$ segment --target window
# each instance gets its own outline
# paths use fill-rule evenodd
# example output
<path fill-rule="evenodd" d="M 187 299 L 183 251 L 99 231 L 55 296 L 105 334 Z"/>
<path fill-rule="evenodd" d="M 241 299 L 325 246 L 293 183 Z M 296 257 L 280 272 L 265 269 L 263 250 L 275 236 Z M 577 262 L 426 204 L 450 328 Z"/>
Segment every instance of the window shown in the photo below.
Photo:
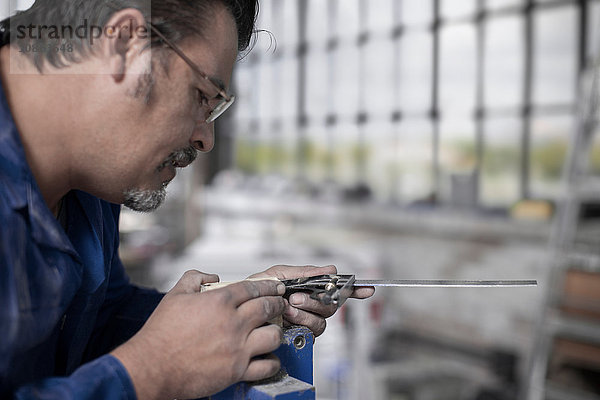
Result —
<path fill-rule="evenodd" d="M 461 1 L 451 0 L 441 0 L 441 16 L 446 19 L 450 19 L 459 18 L 472 15 L 476 9 L 476 0 L 465 0 Z"/>
<path fill-rule="evenodd" d="M 532 196 L 539 198 L 552 198 L 558 195 L 560 178 L 563 164 L 566 156 L 569 142 L 569 138 L 574 128 L 572 116 L 561 116 L 535 115 L 532 120 L 532 137 L 530 154 L 531 188 Z"/>
<path fill-rule="evenodd" d="M 432 100 L 431 98 L 432 88 L 433 61 L 431 56 L 431 52 L 422 51 L 422 49 L 430 49 L 432 46 L 432 38 L 430 33 L 418 31 L 407 33 L 402 39 L 398 45 L 400 46 L 400 65 L 398 69 L 399 79 L 400 83 L 399 87 L 400 109 L 408 113 L 424 113 L 431 108 Z"/>
<path fill-rule="evenodd" d="M 475 30 L 472 25 L 460 24 L 444 27 L 441 32 L 440 81 L 440 104 L 443 115 L 452 114 L 471 115 L 475 107 L 476 82 L 475 78 L 476 74 Z"/>
<path fill-rule="evenodd" d="M 372 119 L 380 120 L 385 119 L 387 120 L 392 112 L 396 108 L 395 99 L 396 89 L 389 78 L 394 76 L 394 43 L 389 40 L 376 40 L 372 39 L 365 45 L 364 56 L 366 59 L 365 65 L 366 69 L 364 77 L 364 109 Z"/>
<path fill-rule="evenodd" d="M 401 13 L 402 17 L 402 23 L 410 27 L 421 26 L 425 26 L 431 22 L 433 18 L 433 1 L 401 1 L 402 9 Z"/>
<path fill-rule="evenodd" d="M 485 206 L 500 207 L 512 204 L 520 199 L 519 184 L 521 149 L 521 143 L 522 121 L 514 115 L 510 117 L 493 117 L 485 120 L 485 134 L 483 144 L 483 156 L 481 164 L 480 197 L 481 203 Z"/>
<path fill-rule="evenodd" d="M 513 108 L 516 113 L 516 107 L 521 107 L 523 103 L 522 90 L 523 92 L 524 50 L 523 36 L 524 22 L 522 16 L 513 15 L 513 16 L 491 19 L 486 23 L 485 42 L 486 53 L 484 58 L 485 78 L 485 108 Z"/>
<path fill-rule="evenodd" d="M 433 177 L 433 128 L 432 123 L 429 119 L 421 118 L 407 118 L 400 123 L 398 127 L 398 168 L 399 172 L 398 183 L 399 187 L 398 191 L 402 201 L 408 204 L 417 201 L 425 199 L 431 196 L 434 192 Z"/>
<path fill-rule="evenodd" d="M 530 197 L 550 198 L 556 195 L 566 148 L 574 126 L 577 81 L 584 56 L 589 60 L 600 52 L 600 1 L 576 2 L 565 0 L 539 1 L 511 0 L 448 0 L 432 1 L 356 0 L 311 0 L 304 2 L 280 2 L 272 0 L 263 2 L 261 12 L 266 14 L 259 27 L 274 30 L 279 49 L 272 55 L 263 45 L 253 50 L 259 54 L 237 70 L 240 99 L 235 115 L 240 132 L 253 131 L 256 140 L 275 144 L 288 162 L 276 163 L 274 171 L 303 175 L 317 184 L 336 182 L 341 187 L 363 182 L 368 184 L 379 201 L 393 200 L 405 204 L 434 197 L 450 203 L 457 175 L 474 176 L 479 206 L 508 207 L 519 199 Z M 581 30 L 583 5 L 587 3 L 587 31 Z M 579 45 L 587 38 L 582 56 Z"/>
<path fill-rule="evenodd" d="M 536 105 L 573 104 L 575 93 L 577 59 L 576 55 L 577 41 L 575 32 L 576 22 L 576 10 L 572 5 L 560 8 L 540 11 L 534 17 L 534 35 L 535 39 L 534 52 L 534 100 Z"/>

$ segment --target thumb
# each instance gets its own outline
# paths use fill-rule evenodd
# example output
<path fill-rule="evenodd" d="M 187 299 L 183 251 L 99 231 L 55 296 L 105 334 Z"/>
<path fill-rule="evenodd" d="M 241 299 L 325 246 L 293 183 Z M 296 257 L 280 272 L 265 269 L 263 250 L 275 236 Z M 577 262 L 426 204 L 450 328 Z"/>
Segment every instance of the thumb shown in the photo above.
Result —
<path fill-rule="evenodd" d="M 202 284 L 209 283 L 214 283 L 219 282 L 219 277 L 215 274 L 211 274 L 203 273 L 199 271 L 195 270 L 187 270 L 183 275 L 174 287 L 170 291 L 170 293 L 191 293 L 200 292 Z"/>

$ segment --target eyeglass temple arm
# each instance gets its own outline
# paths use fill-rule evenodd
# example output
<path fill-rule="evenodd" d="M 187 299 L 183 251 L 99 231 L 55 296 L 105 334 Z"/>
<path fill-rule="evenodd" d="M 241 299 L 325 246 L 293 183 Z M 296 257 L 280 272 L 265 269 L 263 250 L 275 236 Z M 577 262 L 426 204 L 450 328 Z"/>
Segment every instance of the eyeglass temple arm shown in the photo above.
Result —
<path fill-rule="evenodd" d="M 215 84 L 208 76 L 198 69 L 194 62 L 187 57 L 180 49 L 166 38 L 152 23 L 148 23 L 151 30 L 174 51 L 200 76 L 218 89 L 218 94 L 228 101 L 230 100 L 230 96 L 224 91 L 224 89 Z"/>

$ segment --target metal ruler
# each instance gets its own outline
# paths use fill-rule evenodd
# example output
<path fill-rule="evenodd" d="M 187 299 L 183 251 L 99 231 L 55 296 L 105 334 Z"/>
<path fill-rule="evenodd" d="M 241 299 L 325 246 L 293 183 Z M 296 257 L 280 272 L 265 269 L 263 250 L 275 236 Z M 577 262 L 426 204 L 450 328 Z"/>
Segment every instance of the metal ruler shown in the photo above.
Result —
<path fill-rule="evenodd" d="M 516 287 L 537 286 L 537 280 L 436 280 L 418 280 L 355 280 L 352 287 L 433 287 L 439 288 L 450 287 L 464 288 L 471 287 Z"/>
<path fill-rule="evenodd" d="M 301 291 L 304 292 L 310 292 L 310 297 L 320 301 L 325 304 L 335 304 L 340 307 L 352 293 L 354 288 L 363 287 L 374 287 L 425 288 L 490 288 L 513 287 L 530 287 L 537 286 L 537 280 L 356 280 L 354 275 L 338 274 L 332 274 L 286 280 L 281 281 L 287 286 L 287 294 Z"/>

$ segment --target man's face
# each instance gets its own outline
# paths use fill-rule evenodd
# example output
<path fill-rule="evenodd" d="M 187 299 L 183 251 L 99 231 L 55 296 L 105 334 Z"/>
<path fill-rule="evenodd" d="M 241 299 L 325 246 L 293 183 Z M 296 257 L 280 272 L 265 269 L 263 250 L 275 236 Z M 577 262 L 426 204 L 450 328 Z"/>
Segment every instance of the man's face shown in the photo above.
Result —
<path fill-rule="evenodd" d="M 214 142 L 214 123 L 207 124 L 205 120 L 207 113 L 216 103 L 214 99 L 206 99 L 205 93 L 213 93 L 212 88 L 198 76 L 182 58 L 168 49 L 168 73 L 163 68 L 155 55 L 152 75 L 137 75 L 135 86 L 130 86 L 120 98 L 113 102 L 108 115 L 102 115 L 104 126 L 99 129 L 98 137 L 102 144 L 100 148 L 110 147 L 100 162 L 102 167 L 96 172 L 105 174 L 97 177 L 103 188 L 97 195 L 110 201 L 121 203 L 137 211 L 153 211 L 163 202 L 166 193 L 165 186 L 176 176 L 176 168 L 183 168 L 195 160 L 197 151 L 207 152 L 212 149 Z M 237 56 L 237 32 L 234 20 L 225 8 L 217 5 L 214 12 L 214 17 L 203 38 L 191 37 L 179 43 L 178 47 L 194 62 L 203 73 L 222 82 L 228 88 L 234 63 Z"/>

